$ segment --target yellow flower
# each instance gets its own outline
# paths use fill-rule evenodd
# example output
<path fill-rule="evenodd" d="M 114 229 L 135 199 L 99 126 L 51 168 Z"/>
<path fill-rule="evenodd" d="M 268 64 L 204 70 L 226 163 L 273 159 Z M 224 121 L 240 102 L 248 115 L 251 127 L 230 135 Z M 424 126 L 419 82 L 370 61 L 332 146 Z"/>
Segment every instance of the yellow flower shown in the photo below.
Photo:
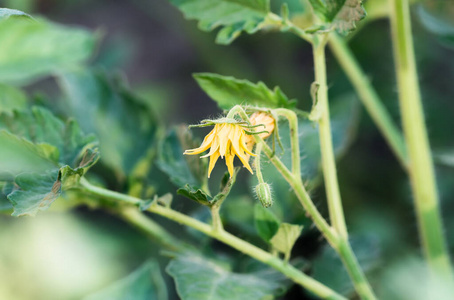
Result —
<path fill-rule="evenodd" d="M 186 150 L 183 154 L 190 155 L 194 155 L 202 153 L 210 148 L 209 153 L 201 157 L 210 157 L 208 175 L 208 179 L 219 157 L 224 158 L 231 178 L 233 175 L 234 169 L 233 162 L 236 154 L 244 165 L 253 175 L 253 172 L 248 162 L 249 155 L 256 156 L 247 147 L 245 143 L 249 136 L 245 132 L 245 131 L 241 125 L 233 123 L 219 123 L 221 124 L 216 124 L 212 131 L 205 137 L 200 147 L 194 149 Z"/>

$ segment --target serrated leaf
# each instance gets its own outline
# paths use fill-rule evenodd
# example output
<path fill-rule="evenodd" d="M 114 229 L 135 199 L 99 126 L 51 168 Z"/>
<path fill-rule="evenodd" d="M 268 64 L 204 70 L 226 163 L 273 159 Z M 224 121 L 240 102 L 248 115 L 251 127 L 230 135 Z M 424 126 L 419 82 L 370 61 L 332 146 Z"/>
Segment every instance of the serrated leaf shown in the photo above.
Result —
<path fill-rule="evenodd" d="M 58 169 L 44 173 L 25 173 L 18 175 L 15 179 L 16 184 L 20 187 L 20 190 L 16 190 L 7 197 L 11 202 L 14 208 L 13 216 L 22 216 L 26 215 L 34 217 L 39 210 L 46 210 L 59 196 L 61 192 L 61 183 L 58 179 Z"/>
<path fill-rule="evenodd" d="M 213 198 L 201 189 L 191 186 L 187 183 L 184 187 L 177 190 L 177 194 L 184 196 L 190 199 L 195 201 L 200 204 L 205 205 L 210 205 L 213 199 Z"/>
<path fill-rule="evenodd" d="M 189 184 L 190 186 L 199 187 L 203 186 L 207 180 L 207 163 L 206 159 L 201 159 L 197 156 L 183 155 L 183 152 L 188 149 L 196 148 L 200 145 L 192 136 L 186 126 L 179 126 L 170 131 L 159 147 L 157 164 L 160 169 L 169 176 L 170 180 L 177 186 L 180 187 Z"/>
<path fill-rule="evenodd" d="M 254 210 L 254 221 L 255 227 L 259 235 L 264 241 L 269 242 L 276 234 L 280 226 L 280 220 L 272 213 L 270 209 L 264 208 L 262 205 L 256 204 Z"/>
<path fill-rule="evenodd" d="M 199 28 L 204 31 L 211 31 L 219 27 L 223 27 L 219 32 L 217 36 L 216 42 L 222 44 L 229 44 L 240 35 L 242 31 L 252 34 L 256 32 L 266 25 L 266 17 L 269 12 L 269 0 L 177 0 L 170 0 L 170 2 L 181 10 L 187 19 L 195 20 L 199 21 Z"/>
<path fill-rule="evenodd" d="M 7 112 L 11 112 L 14 110 L 23 110 L 27 108 L 27 96 L 20 90 L 14 87 L 0 83 L 0 113 Z"/>
<path fill-rule="evenodd" d="M 91 33 L 81 29 L 71 28 L 40 20 L 32 20 L 28 18 L 8 18 L 0 21 L 0 39 L 2 46 L 0 49 L 0 82 L 19 84 L 25 84 L 45 76 L 50 75 L 58 71 L 81 63 L 89 58 L 95 48 L 97 38 Z"/>
<path fill-rule="evenodd" d="M 287 261 L 290 257 L 291 251 L 296 241 L 301 234 L 303 226 L 286 223 L 281 223 L 275 235 L 271 238 L 270 242 L 273 248 L 285 255 Z"/>
<path fill-rule="evenodd" d="M 13 203 L 14 211 L 13 216 L 34 215 L 40 210 L 45 210 L 60 195 L 62 190 L 74 186 L 87 170 L 91 166 L 98 160 L 99 154 L 96 148 L 96 142 L 93 136 L 85 136 L 74 121 L 63 122 L 43 108 L 34 107 L 29 111 L 0 114 L 0 160 L 0 174 L 10 174 L 9 178 L 3 178 L 3 180 L 14 180 L 19 189 L 8 195 L 8 199 Z"/>
<path fill-rule="evenodd" d="M 351 280 L 339 256 L 331 246 L 325 245 L 318 256 L 314 259 L 312 269 L 314 278 L 346 296 L 350 296 L 353 294 L 354 290 Z M 350 238 L 350 244 L 364 272 L 369 271 L 378 266 L 380 262 L 380 249 L 377 240 L 370 236 L 365 236 L 361 237 L 357 236 L 357 237 Z"/>
<path fill-rule="evenodd" d="M 234 273 L 227 270 L 217 264 L 198 256 L 189 256 L 180 256 L 170 262 L 166 269 L 168 274 L 175 280 L 178 294 L 182 300 L 210 300 L 214 299 L 218 300 L 229 299 L 261 299 L 272 296 L 280 286 L 278 282 L 269 281 L 255 275 Z"/>
<path fill-rule="evenodd" d="M 102 154 L 101 162 L 113 169 L 122 177 L 128 176 L 142 159 L 146 159 L 148 152 L 156 142 L 157 125 L 156 118 L 149 105 L 143 100 L 130 92 L 126 87 L 124 82 L 118 78 L 109 77 L 104 71 L 87 69 L 89 70 L 76 70 L 59 75 L 59 82 L 67 97 L 66 110 L 78 121 L 84 131 L 95 133 L 99 139 Z"/>
<path fill-rule="evenodd" d="M 95 147 L 97 142 L 93 135 L 84 135 L 78 125 L 73 120 L 69 120 L 65 123 L 56 117 L 46 109 L 38 107 L 34 107 L 27 111 L 16 111 L 12 114 L 0 114 L 0 129 L 4 129 L 29 141 L 38 145 L 47 144 L 58 149 L 52 153 L 52 160 L 62 165 L 67 165 L 74 166 L 79 160 L 83 154 L 84 148 L 91 147 Z"/>
<path fill-rule="evenodd" d="M 31 18 L 31 16 L 19 10 L 6 8 L 0 8 L 0 21 L 7 19 L 11 17 L 20 17 Z"/>
<path fill-rule="evenodd" d="M 8 200 L 7 195 L 14 191 L 14 184 L 11 182 L 1 182 L 0 180 L 0 213 L 10 212 L 13 208 L 11 202 Z"/>
<path fill-rule="evenodd" d="M 363 0 L 309 0 L 313 8 L 315 13 L 323 22 L 331 24 L 339 33 L 344 35 L 356 28 L 355 22 L 359 21 L 365 17 L 366 13 L 362 5 Z"/>
<path fill-rule="evenodd" d="M 255 84 L 247 80 L 240 80 L 230 76 L 225 76 L 209 73 L 197 73 L 193 75 L 199 85 L 218 105 L 222 109 L 229 109 L 235 105 L 239 104 L 248 105 L 253 105 L 270 108 L 283 107 L 290 107 L 294 106 L 294 101 L 290 101 L 286 95 L 277 86 L 272 90 L 267 87 L 262 81 Z"/>
<path fill-rule="evenodd" d="M 148 261 L 139 268 L 124 278 L 114 283 L 110 286 L 102 290 L 84 298 L 84 300 L 128 300 L 126 299 L 135 300 L 164 300 L 168 299 L 165 283 L 162 277 L 158 264 L 153 261 Z"/>

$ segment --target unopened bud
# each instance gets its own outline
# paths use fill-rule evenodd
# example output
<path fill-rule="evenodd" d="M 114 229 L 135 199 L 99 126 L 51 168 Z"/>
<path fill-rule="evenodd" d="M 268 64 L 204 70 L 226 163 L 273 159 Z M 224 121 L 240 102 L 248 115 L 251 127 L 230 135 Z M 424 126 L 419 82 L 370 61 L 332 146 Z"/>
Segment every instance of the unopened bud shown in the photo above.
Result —
<path fill-rule="evenodd" d="M 273 201 L 271 191 L 269 184 L 265 183 L 259 183 L 255 188 L 255 190 L 256 194 L 262 205 L 262 206 L 266 208 L 271 206 L 273 203 Z"/>

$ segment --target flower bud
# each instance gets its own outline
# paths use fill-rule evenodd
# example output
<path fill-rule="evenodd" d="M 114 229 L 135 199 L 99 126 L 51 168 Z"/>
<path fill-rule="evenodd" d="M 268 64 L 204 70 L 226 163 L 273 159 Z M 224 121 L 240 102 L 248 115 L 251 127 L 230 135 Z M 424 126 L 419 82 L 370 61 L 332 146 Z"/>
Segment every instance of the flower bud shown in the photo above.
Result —
<path fill-rule="evenodd" d="M 255 190 L 256 194 L 262 205 L 262 206 L 266 208 L 271 206 L 273 203 L 272 195 L 271 192 L 270 185 L 266 183 L 259 183 L 255 188 Z"/>

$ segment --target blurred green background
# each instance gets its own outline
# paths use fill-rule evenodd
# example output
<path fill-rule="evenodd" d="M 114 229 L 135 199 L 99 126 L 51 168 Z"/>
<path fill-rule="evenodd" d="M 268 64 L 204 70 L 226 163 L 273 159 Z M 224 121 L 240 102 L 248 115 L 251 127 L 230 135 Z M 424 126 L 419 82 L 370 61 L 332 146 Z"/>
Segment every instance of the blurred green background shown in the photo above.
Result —
<path fill-rule="evenodd" d="M 229 47 L 214 44 L 215 34 L 198 31 L 196 23 L 184 20 L 180 12 L 164 0 L 86 0 L 56 1 L 11 0 L 0 2 L 0 7 L 15 8 L 65 25 L 78 26 L 97 32 L 102 38 L 96 53 L 90 60 L 90 64 L 127 79 L 128 86 L 155 112 L 156 118 L 168 128 L 179 123 L 193 124 L 221 112 L 197 85 L 191 74 L 197 72 L 211 72 L 256 82 L 261 80 L 271 87 L 278 85 L 289 97 L 299 99 L 298 107 L 310 111 L 311 101 L 309 92 L 313 77 L 311 46 L 293 35 L 273 32 L 243 35 Z M 0 214 L 0 299 L 79 299 L 104 287 L 130 273 L 148 259 L 154 257 L 164 269 L 169 259 L 159 254 L 159 246 L 119 219 L 101 210 L 79 207 L 69 210 L 57 201 L 50 210 L 33 217 L 14 218 Z M 426 288 L 425 272 L 419 260 L 420 252 L 416 223 L 408 179 L 364 109 L 360 105 L 358 124 L 353 126 L 348 147 L 339 159 L 338 170 L 347 224 L 353 238 L 358 240 L 356 251 L 362 262 L 368 266 L 371 282 L 383 299 L 420 299 Z M 421 21 L 419 7 L 413 9 L 413 24 L 416 55 L 429 135 L 435 158 L 441 205 L 450 251 L 454 255 L 454 31 L 441 37 L 425 29 Z M 364 26 L 351 38 L 350 46 L 394 119 L 400 125 L 391 41 L 388 19 L 379 19 Z M 305 218 L 302 209 L 291 207 L 296 202 L 279 203 L 287 199 L 276 199 L 273 209 L 277 214 L 308 225 L 292 253 L 315 263 L 307 268 L 309 273 L 320 273 L 320 278 L 339 288 L 346 284 L 338 262 L 325 252 L 323 239 Z M 251 222 L 254 201 L 247 172 L 243 172 L 223 212 L 228 231 L 259 244 Z M 329 92 L 332 99 L 344 97 L 356 98 L 354 91 L 335 59 L 328 53 L 327 57 Z M 236 252 L 219 243 L 211 242 L 168 221 L 152 217 L 182 239 L 202 242 L 207 249 L 213 248 L 222 256 L 237 256 Z M 25 87 L 30 96 L 45 95 L 57 106 L 62 97 L 60 89 L 54 80 L 47 78 Z M 155 166 L 148 178 L 159 194 L 176 189 Z M 207 212 L 187 199 L 176 197 L 174 208 L 207 219 Z M 319 185 L 310 192 L 321 211 L 326 215 L 324 188 Z M 97 173 L 111 188 L 122 190 L 108 170 L 98 167 Z M 283 299 L 312 299 L 299 288 L 292 287 Z M 168 289 L 169 299 L 177 299 L 173 280 L 162 270 Z M 219 162 L 210 184 L 215 188 L 226 168 Z M 446 9 L 443 16 L 447 22 L 454 20 L 454 12 Z M 203 137 L 205 130 L 193 130 L 194 134 Z M 275 186 L 275 191 L 286 191 L 286 187 Z M 237 260 L 236 270 L 242 270 Z"/>

